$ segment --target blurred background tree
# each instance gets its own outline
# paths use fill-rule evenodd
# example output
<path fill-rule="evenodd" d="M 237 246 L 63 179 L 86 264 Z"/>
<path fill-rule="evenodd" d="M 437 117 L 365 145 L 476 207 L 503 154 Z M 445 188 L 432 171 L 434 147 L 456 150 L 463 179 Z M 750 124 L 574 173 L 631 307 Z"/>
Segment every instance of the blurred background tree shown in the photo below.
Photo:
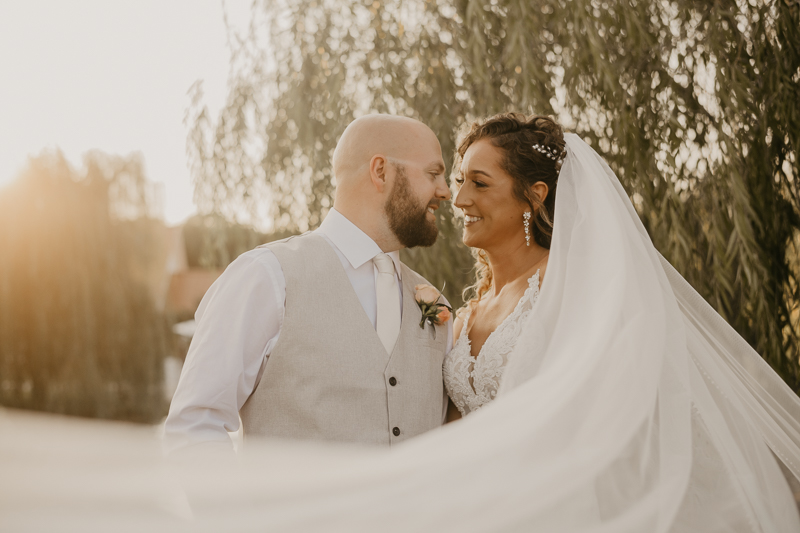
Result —
<path fill-rule="evenodd" d="M 153 216 L 154 200 L 143 173 L 143 163 L 138 156 L 123 158 L 95 152 L 87 154 L 85 174 L 73 169 L 60 153 L 45 154 L 31 160 L 28 169 L 0 195 L 0 380 L 0 404 L 5 406 L 100 418 L 155 422 L 166 414 L 166 403 L 162 386 L 162 363 L 168 349 L 167 326 L 156 306 L 148 283 L 153 275 L 160 275 L 155 256 L 161 248 L 162 223 Z"/>
<path fill-rule="evenodd" d="M 593 145 L 617 172 L 659 250 L 726 319 L 758 350 L 795 390 L 800 390 L 798 327 L 800 308 L 798 233 L 800 226 L 800 187 L 797 156 L 800 143 L 800 2 L 789 0 L 535 0 L 379 0 L 358 4 L 345 0 L 255 0 L 249 27 L 228 30 L 233 50 L 229 101 L 215 120 L 203 106 L 201 87 L 196 86 L 187 120 L 193 129 L 188 141 L 200 210 L 238 222 L 266 225 L 269 231 L 302 231 L 317 227 L 332 204 L 331 154 L 340 133 L 353 118 L 373 111 L 418 117 L 438 134 L 446 159 L 452 154 L 458 130 L 474 119 L 504 111 L 549 114 Z M 442 235 L 434 248 L 404 251 L 404 260 L 437 285 L 447 281 L 447 297 L 458 306 L 460 289 L 470 282 L 471 257 L 460 241 L 459 223 L 445 210 L 438 219 Z"/>
<path fill-rule="evenodd" d="M 187 266 L 191 268 L 223 269 L 240 254 L 265 242 L 282 238 L 291 234 L 272 235 L 259 232 L 251 226 L 234 223 L 217 214 L 191 216 L 184 224 L 182 230 L 185 245 Z"/>

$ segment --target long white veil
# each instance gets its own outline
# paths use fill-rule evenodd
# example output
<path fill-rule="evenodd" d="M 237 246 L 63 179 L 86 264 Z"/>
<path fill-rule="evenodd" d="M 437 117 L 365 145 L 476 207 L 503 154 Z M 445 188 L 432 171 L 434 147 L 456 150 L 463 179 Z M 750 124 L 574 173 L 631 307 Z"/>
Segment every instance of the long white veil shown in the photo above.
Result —
<path fill-rule="evenodd" d="M 792 495 L 772 453 L 800 478 L 800 401 L 758 355 L 715 313 L 656 251 L 613 172 L 592 149 L 575 135 L 567 134 L 567 155 L 559 177 L 551 254 L 540 297 L 511 356 L 497 400 L 464 419 L 411 440 L 391 450 L 249 440 L 238 456 L 202 455 L 167 464 L 158 459 L 154 437 L 127 429 L 63 424 L 54 429 L 11 413 L 0 414 L 0 469 L 8 475 L 0 476 L 0 524 L 16 531 L 120 530 L 209 531 L 459 531 L 638 532 L 799 531 L 800 522 Z"/>
<path fill-rule="evenodd" d="M 800 400 L 755 352 L 656 251 L 617 178 L 604 161 L 576 135 L 566 135 L 568 155 L 562 168 L 557 191 L 553 241 L 546 280 L 537 306 L 507 368 L 501 394 L 523 394 L 522 390 L 537 389 L 535 404 L 550 413 L 536 440 L 551 445 L 550 464 L 564 477 L 582 479 L 581 486 L 596 497 L 600 521 L 615 531 L 798 531 L 797 514 L 770 449 L 800 478 Z M 576 469 L 576 457 L 589 456 L 593 471 L 584 473 Z"/>

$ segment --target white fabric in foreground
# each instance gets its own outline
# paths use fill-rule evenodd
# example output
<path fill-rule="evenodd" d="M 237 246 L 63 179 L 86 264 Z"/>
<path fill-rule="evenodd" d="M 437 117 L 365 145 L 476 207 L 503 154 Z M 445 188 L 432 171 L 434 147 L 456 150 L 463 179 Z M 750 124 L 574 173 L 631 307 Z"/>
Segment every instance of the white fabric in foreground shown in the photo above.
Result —
<path fill-rule="evenodd" d="M 153 438 L 116 427 L 81 429 L 24 423 L 14 416 L 0 417 L 0 525 L 12 531 L 106 531 L 255 531 L 630 532 L 799 531 L 800 523 L 790 491 L 767 445 L 798 475 L 800 462 L 800 404 L 796 396 L 656 252 L 616 177 L 594 151 L 574 135 L 567 135 L 567 153 L 557 189 L 554 235 L 547 274 L 537 303 L 509 360 L 497 399 L 464 419 L 387 450 L 289 443 L 249 441 L 242 454 L 189 457 L 169 469 L 155 457 Z"/>

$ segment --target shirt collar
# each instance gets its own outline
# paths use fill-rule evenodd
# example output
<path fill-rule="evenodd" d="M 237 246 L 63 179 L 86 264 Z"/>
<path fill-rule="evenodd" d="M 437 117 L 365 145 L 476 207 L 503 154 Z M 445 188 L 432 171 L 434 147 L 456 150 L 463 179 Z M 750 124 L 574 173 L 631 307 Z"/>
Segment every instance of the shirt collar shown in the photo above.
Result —
<path fill-rule="evenodd" d="M 329 238 L 350 263 L 355 270 L 368 261 L 372 260 L 377 254 L 382 252 L 379 246 L 364 232 L 338 211 L 332 208 L 317 230 Z M 398 277 L 402 280 L 402 271 L 400 265 L 399 250 L 386 253 L 393 260 Z"/>

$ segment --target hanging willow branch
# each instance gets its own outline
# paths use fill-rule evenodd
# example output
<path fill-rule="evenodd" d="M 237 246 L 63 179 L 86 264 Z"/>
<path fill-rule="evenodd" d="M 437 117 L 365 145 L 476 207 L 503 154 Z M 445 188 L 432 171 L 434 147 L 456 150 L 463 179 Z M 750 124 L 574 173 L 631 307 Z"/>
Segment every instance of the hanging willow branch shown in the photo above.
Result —
<path fill-rule="evenodd" d="M 361 4 L 342 0 L 256 1 L 250 26 L 240 34 L 231 28 L 234 51 L 230 100 L 215 124 L 195 105 L 196 133 L 189 145 L 195 161 L 198 200 L 216 213 L 249 213 L 251 220 L 272 223 L 275 228 L 296 231 L 317 227 L 332 203 L 331 152 L 340 133 L 353 118 L 369 111 L 410 115 L 428 123 L 438 135 L 445 154 L 452 154 L 457 130 L 475 118 L 510 110 L 550 114 L 591 143 L 617 172 L 659 250 L 736 329 L 798 390 L 798 307 L 800 303 L 797 237 L 800 226 L 800 187 L 797 162 L 800 135 L 800 4 L 784 1 L 543 0 L 533 3 L 526 0 L 390 0 Z M 439 222 L 443 235 L 433 250 L 409 250 L 404 257 L 435 284 L 446 283 L 453 291 L 468 284 L 471 258 L 460 242 L 458 224 L 444 215 Z M 457 291 L 446 295 L 454 303 L 461 302 Z"/>

